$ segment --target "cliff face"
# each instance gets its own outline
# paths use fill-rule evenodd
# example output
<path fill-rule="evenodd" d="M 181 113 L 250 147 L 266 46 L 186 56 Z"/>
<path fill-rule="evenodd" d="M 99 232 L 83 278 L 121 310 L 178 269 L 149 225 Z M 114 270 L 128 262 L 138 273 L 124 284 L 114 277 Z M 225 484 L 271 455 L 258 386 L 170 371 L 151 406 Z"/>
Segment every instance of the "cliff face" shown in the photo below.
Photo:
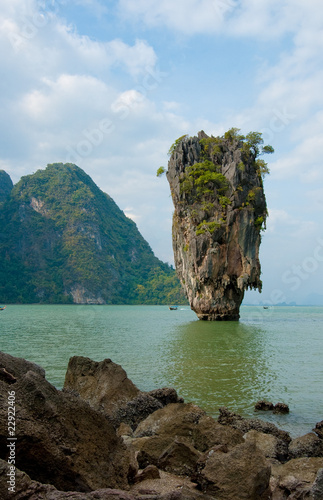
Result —
<path fill-rule="evenodd" d="M 0 171 L 0 203 L 4 201 L 9 195 L 13 187 L 13 185 L 12 181 L 10 177 L 5 171 L 1 170 Z"/>
<path fill-rule="evenodd" d="M 176 141 L 171 150 L 167 175 L 175 209 L 173 217 L 173 245 L 176 269 L 192 308 L 201 320 L 239 320 L 239 308 L 247 288 L 261 289 L 259 253 L 260 231 L 264 226 L 267 213 L 266 204 L 262 181 L 262 173 L 267 170 L 265 162 L 256 158 L 262 152 L 274 152 L 270 146 L 264 147 L 260 152 L 261 136 L 248 134 L 249 140 L 239 135 L 237 129 L 233 129 L 220 138 L 209 137 L 203 132 L 192 138 L 185 136 Z"/>
<path fill-rule="evenodd" d="M 176 303 L 184 300 L 179 282 L 173 269 L 156 258 L 148 244 L 140 234 L 134 222 L 125 216 L 109 195 L 101 191 L 87 174 L 74 164 L 49 164 L 46 169 L 24 177 L 8 192 L 6 198 L 0 206 L 0 303 L 22 303 L 28 302 L 97 304 L 126 303 Z"/>

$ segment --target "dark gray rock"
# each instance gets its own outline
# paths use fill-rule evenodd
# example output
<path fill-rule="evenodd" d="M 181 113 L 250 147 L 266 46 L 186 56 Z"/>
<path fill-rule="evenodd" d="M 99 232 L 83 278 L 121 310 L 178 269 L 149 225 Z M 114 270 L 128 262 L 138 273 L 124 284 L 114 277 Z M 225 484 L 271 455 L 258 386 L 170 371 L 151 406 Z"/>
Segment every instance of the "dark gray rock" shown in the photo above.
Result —
<path fill-rule="evenodd" d="M 146 394 L 154 398 L 159 401 L 162 405 L 163 406 L 165 406 L 169 404 L 174 403 L 184 402 L 183 398 L 179 398 L 177 393 L 175 389 L 173 388 L 163 388 L 159 389 L 153 390 L 147 393 Z"/>
<path fill-rule="evenodd" d="M 276 404 L 275 405 L 273 411 L 275 413 L 285 414 L 289 413 L 289 408 L 287 404 L 282 403 L 278 403 Z"/>
<path fill-rule="evenodd" d="M 305 435 L 294 439 L 290 442 L 289 447 L 289 458 L 310 457 L 323 457 L 323 440 L 313 433 L 309 433 Z"/>
<path fill-rule="evenodd" d="M 274 409 L 274 407 L 273 403 L 267 401 L 261 400 L 256 403 L 254 409 L 260 411 L 270 411 Z"/>
<path fill-rule="evenodd" d="M 59 391 L 44 378 L 44 371 L 32 363 L 1 353 L 1 365 L 18 380 L 10 385 L 5 381 L 0 381 L 0 458 L 6 461 L 8 454 L 7 442 L 8 432 L 7 424 L 8 416 L 8 391 L 15 393 L 16 422 L 17 452 L 16 457 L 16 466 L 25 472 L 34 480 L 43 483 L 50 483 L 58 489 L 87 492 L 102 488 L 128 488 L 128 477 L 135 474 L 130 452 L 125 446 L 106 417 L 93 409 L 81 399 Z"/>
<path fill-rule="evenodd" d="M 323 438 L 323 420 L 319 422 L 318 422 L 313 430 L 322 440 Z"/>
<path fill-rule="evenodd" d="M 278 439 L 276 451 L 277 453 L 277 459 L 282 461 L 287 459 L 288 455 L 288 446 L 291 441 L 290 435 L 285 431 L 279 429 L 273 424 L 257 419 L 246 419 L 235 413 L 230 411 L 225 407 L 221 407 L 219 410 L 220 416 L 219 414 L 218 422 L 224 425 L 230 426 L 240 431 L 245 434 L 252 430 L 255 430 L 261 433 L 270 434 L 274 436 Z"/>

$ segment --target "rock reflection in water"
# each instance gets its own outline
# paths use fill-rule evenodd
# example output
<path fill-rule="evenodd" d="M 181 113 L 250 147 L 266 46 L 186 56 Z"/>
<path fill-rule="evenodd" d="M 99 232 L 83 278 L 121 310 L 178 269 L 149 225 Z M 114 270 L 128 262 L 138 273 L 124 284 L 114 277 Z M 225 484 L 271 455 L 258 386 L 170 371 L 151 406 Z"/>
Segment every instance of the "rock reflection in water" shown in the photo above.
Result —
<path fill-rule="evenodd" d="M 268 396 L 268 390 L 275 378 L 275 374 L 271 371 L 267 362 L 266 347 L 264 343 L 265 332 L 259 327 L 235 322 L 221 323 L 192 322 L 177 327 L 173 339 L 168 345 L 167 359 L 169 359 L 167 377 L 177 389 L 184 398 L 194 401 L 212 414 L 216 414 L 219 407 L 224 405 L 245 415 L 253 413 L 253 405 L 259 398 Z"/>

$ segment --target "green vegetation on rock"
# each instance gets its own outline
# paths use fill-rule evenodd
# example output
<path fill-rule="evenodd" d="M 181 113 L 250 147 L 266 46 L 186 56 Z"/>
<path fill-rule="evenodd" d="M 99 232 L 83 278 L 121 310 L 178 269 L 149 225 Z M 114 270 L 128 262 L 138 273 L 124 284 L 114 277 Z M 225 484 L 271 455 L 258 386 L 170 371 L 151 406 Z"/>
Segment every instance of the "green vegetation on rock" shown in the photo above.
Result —
<path fill-rule="evenodd" d="M 134 304 L 145 303 L 153 304 L 184 303 L 185 299 L 175 272 L 170 266 L 157 259 L 132 220 L 126 217 L 109 195 L 101 191 L 84 171 L 72 164 L 54 163 L 32 175 L 23 177 L 13 188 L 10 194 L 0 205 L 0 301 L 4 303 L 85 303 Z"/>

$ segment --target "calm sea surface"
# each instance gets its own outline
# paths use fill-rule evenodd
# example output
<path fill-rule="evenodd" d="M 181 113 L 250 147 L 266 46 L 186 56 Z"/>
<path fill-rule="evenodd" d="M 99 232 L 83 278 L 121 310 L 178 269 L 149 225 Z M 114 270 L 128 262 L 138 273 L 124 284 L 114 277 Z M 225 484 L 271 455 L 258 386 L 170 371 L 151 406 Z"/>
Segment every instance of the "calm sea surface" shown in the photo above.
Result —
<path fill-rule="evenodd" d="M 224 405 L 245 416 L 254 416 L 253 404 L 260 399 L 288 403 L 291 411 L 289 415 L 277 416 L 267 413 L 258 416 L 275 423 L 295 436 L 310 432 L 315 423 L 323 419 L 323 307 L 272 307 L 266 310 L 261 307 L 242 306 L 240 322 L 200 322 L 188 307 L 181 307 L 176 311 L 171 311 L 165 306 L 100 306 L 52 305 L 10 306 L 0 313 L 0 350 L 15 356 L 23 357 L 40 365 L 46 370 L 47 379 L 59 389 L 63 386 L 65 373 L 69 358 L 74 355 L 86 356 L 98 361 L 108 358 L 123 366 L 129 377 L 143 391 L 166 386 L 174 386 L 186 402 L 193 401 L 213 416 L 218 417 L 218 408 Z"/>

